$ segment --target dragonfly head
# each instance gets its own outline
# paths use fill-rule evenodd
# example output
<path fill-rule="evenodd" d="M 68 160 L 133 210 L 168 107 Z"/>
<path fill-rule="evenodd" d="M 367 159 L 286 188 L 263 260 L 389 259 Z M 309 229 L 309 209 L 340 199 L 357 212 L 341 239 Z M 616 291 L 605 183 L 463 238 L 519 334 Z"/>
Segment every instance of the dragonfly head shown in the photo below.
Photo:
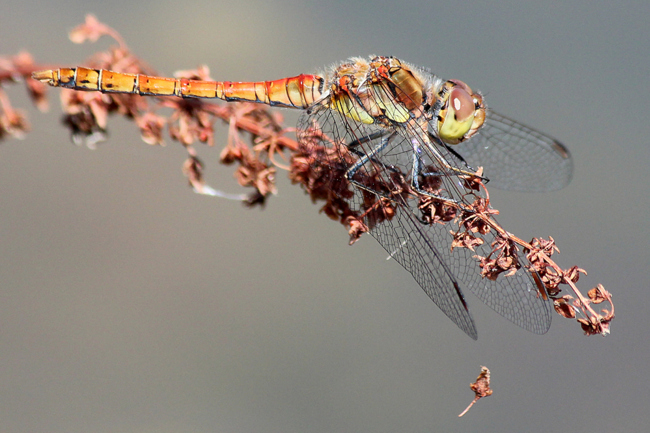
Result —
<path fill-rule="evenodd" d="M 446 144 L 457 144 L 470 138 L 480 129 L 485 119 L 485 107 L 482 97 L 478 92 L 474 93 L 468 85 L 459 80 L 449 80 L 443 84 L 442 88 L 438 93 L 438 103 L 440 106 L 438 113 L 438 135 Z"/>

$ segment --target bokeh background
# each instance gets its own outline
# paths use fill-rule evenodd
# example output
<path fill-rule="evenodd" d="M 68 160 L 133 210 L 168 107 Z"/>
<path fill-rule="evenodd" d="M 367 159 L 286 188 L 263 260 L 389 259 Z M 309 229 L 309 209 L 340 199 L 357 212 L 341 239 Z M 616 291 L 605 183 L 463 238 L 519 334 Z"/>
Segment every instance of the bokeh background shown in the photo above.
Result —
<path fill-rule="evenodd" d="M 245 209 L 239 203 L 192 194 L 180 170 L 185 152 L 175 143 L 155 148 L 142 143 L 134 125 L 119 118 L 110 122 L 110 139 L 95 151 L 73 145 L 61 124 L 57 90 L 51 92 L 51 111 L 46 115 L 28 107 L 33 131 L 23 140 L 4 141 L 0 146 L 0 432 L 300 432 L 401 432 L 450 431 L 551 432 L 646 431 L 650 422 L 648 288 L 650 232 L 647 175 L 650 160 L 647 100 L 650 71 L 648 1 L 476 2 L 401 1 L 397 2 L 288 0 L 178 1 L 8 1 L 0 3 L 0 54 L 11 55 L 25 48 L 40 62 L 73 66 L 113 41 L 102 40 L 94 46 L 75 46 L 66 36 L 90 12 L 122 33 L 132 50 L 163 75 L 207 63 L 213 76 L 226 80 L 262 80 L 313 72 L 352 55 L 391 54 L 482 90 L 490 107 L 564 140 L 575 158 L 575 180 L 564 190 L 543 195 L 490 191 L 505 228 L 524 238 L 553 235 L 562 252 L 557 261 L 563 266 L 580 265 L 590 273 L 578 285 L 585 291 L 599 282 L 615 295 L 616 315 L 609 338 L 583 336 L 576 323 L 557 317 L 548 335 L 537 336 L 515 327 L 468 294 L 480 338 L 473 342 L 445 317 L 398 264 L 385 261 L 386 254 L 370 236 L 349 248 L 345 228 L 325 218 L 300 190 L 279 173 L 279 192 L 263 211 Z M 456 417 L 474 397 L 467 385 L 476 378 L 481 364 L 491 368 L 495 395 L 478 403 L 462 420 Z M 214 187 L 239 193 L 230 168 L 218 165 L 219 149 L 200 149 Z M 21 86 L 8 89 L 15 105 L 30 107 Z M 296 114 L 283 110 L 290 124 Z"/>

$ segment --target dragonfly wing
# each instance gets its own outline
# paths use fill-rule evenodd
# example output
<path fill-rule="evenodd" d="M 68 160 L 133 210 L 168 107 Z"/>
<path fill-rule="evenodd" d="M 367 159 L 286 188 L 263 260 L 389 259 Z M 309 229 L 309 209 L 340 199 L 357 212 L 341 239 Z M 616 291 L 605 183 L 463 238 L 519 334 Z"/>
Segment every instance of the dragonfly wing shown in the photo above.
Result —
<path fill-rule="evenodd" d="M 467 203 L 467 194 L 475 197 L 477 191 L 465 191 L 459 173 L 444 167 L 440 158 L 446 163 L 458 163 L 453 154 L 443 147 L 437 148 L 438 155 L 433 153 L 422 138 L 427 132 L 401 127 L 385 129 L 377 125 L 354 122 L 325 106 L 316 106 L 302 116 L 298 129 L 301 144 L 340 148 L 337 163 L 343 165 L 329 181 L 338 198 L 348 206 L 350 214 L 362 220 L 385 250 L 412 275 L 428 296 L 464 331 L 474 339 L 478 334 L 463 295 L 462 289 L 469 289 L 487 305 L 512 322 L 530 331 L 541 334 L 547 331 L 551 322 L 552 305 L 540 295 L 532 275 L 524 268 L 528 263 L 523 253 L 515 253 L 522 267 L 512 276 L 499 275 L 495 281 L 482 277 L 478 256 L 487 257 L 492 254 L 492 243 L 496 240 L 489 232 L 485 235 L 472 234 L 483 242 L 474 246 L 474 251 L 461 247 L 452 248 L 453 234 L 460 230 L 458 218 L 442 222 L 427 223 L 422 217 L 418 196 L 402 192 L 412 183 L 414 146 L 415 142 L 423 171 L 433 175 L 420 178 L 437 178 L 442 184 L 441 190 L 452 200 Z M 345 173 L 351 167 L 356 167 L 352 182 L 348 182 Z M 382 199 L 391 205 L 382 211 Z M 319 138 L 315 141 L 313 131 L 319 131 Z M 316 159 L 313 163 L 323 165 L 325 161 Z"/>
<path fill-rule="evenodd" d="M 444 251 L 450 251 L 447 259 L 458 265 L 457 274 L 461 282 L 484 303 L 505 318 L 523 328 L 536 334 L 545 334 L 551 326 L 553 306 L 540 292 L 533 276 L 527 268 L 530 264 L 523 253 L 519 251 L 515 254 L 521 267 L 512 275 L 500 274 L 495 281 L 482 276 L 479 264 L 478 257 L 488 257 L 492 251 L 492 246 L 496 239 L 491 233 L 480 235 L 476 233 L 473 235 L 484 240 L 482 244 L 474 247 L 474 252 L 466 248 L 455 248 L 452 255 L 451 249 L 440 248 Z M 439 239 L 444 243 L 447 239 Z"/>
<path fill-rule="evenodd" d="M 563 144 L 551 137 L 497 113 L 489 110 L 484 124 L 479 133 L 466 142 L 460 144 L 454 148 L 466 161 L 472 167 L 482 166 L 489 181 L 488 187 L 493 186 L 497 188 L 511 191 L 540 192 L 559 190 L 566 186 L 572 180 L 573 164 L 569 151 Z"/>
<path fill-rule="evenodd" d="M 473 339 L 477 339 L 477 330 L 461 290 L 451 270 L 421 224 L 415 219 L 410 210 L 400 203 L 394 217 L 376 224 L 371 221 L 369 216 L 365 218 L 365 224 L 372 226 L 370 232 L 390 255 L 391 259 L 396 261 L 405 268 L 433 301 L 455 324 Z M 302 146 L 323 146 L 327 148 L 337 147 L 345 152 L 345 145 L 355 141 L 359 143 L 358 152 L 367 153 L 380 142 L 381 138 L 363 141 L 364 137 L 383 135 L 383 131 L 375 126 L 348 122 L 347 118 L 324 106 L 317 106 L 301 116 L 298 126 L 299 140 Z M 360 156 L 353 152 L 353 159 L 347 152 L 331 162 L 320 159 L 314 160 L 312 170 L 319 170 L 325 166 L 327 173 L 333 177 L 328 180 L 332 191 L 337 191 L 337 199 L 342 200 L 347 204 L 352 215 L 362 216 L 367 205 L 370 193 L 366 190 L 354 187 L 345 177 L 345 173 Z M 357 177 L 369 176 L 367 167 L 362 167 Z M 374 163 L 369 162 L 370 171 L 375 170 Z M 345 191 L 341 190 L 340 183 L 346 184 Z M 316 130 L 318 139 L 313 139 Z"/>
<path fill-rule="evenodd" d="M 551 326 L 553 308 L 552 303 L 544 299 L 540 292 L 533 276 L 526 268 L 530 264 L 521 250 L 514 253 L 521 267 L 512 275 L 500 274 L 495 281 L 482 276 L 479 258 L 491 256 L 495 239 L 491 232 L 486 234 L 472 233 L 477 239 L 483 240 L 481 244 L 473 246 L 473 250 L 461 247 L 452 248 L 452 233 L 458 232 L 459 228 L 457 222 L 451 221 L 444 223 L 425 224 L 413 217 L 412 213 L 407 217 L 401 214 L 411 211 L 404 208 L 397 218 L 377 226 L 370 232 L 387 251 L 395 246 L 396 242 L 390 238 L 393 228 L 387 225 L 401 224 L 402 228 L 410 233 L 407 244 L 410 248 L 404 250 L 400 263 L 412 274 L 427 294 L 435 300 L 428 292 L 439 290 L 434 281 L 415 276 L 422 264 L 434 260 L 445 264 L 445 268 L 454 276 L 462 290 L 469 290 L 484 303 L 506 319 L 527 330 L 537 334 L 545 334 Z M 433 249 L 435 256 L 426 253 Z"/>
<path fill-rule="evenodd" d="M 520 247 L 512 252 L 519 266 L 515 273 L 503 272 L 493 280 L 483 276 L 480 262 L 481 258 L 495 259 L 500 252 L 493 247 L 499 243 L 494 228 L 483 234 L 479 231 L 467 233 L 477 240 L 472 246 L 473 250 L 465 247 L 452 248 L 453 238 L 452 233 L 462 233 L 466 231 L 457 217 L 444 223 L 424 224 L 422 229 L 437 248 L 443 260 L 460 283 L 463 290 L 467 289 L 474 293 L 481 301 L 512 322 L 525 329 L 541 335 L 549 330 L 552 318 L 553 306 L 543 288 L 539 289 L 535 279 L 540 277 L 529 272 L 530 264 Z M 474 200 L 484 198 L 483 191 L 468 190 L 461 174 L 442 168 L 447 164 L 466 170 L 466 165 L 460 160 L 446 147 L 432 143 L 427 145 L 426 140 L 427 134 L 414 123 L 404 127 L 402 135 L 412 140 L 418 140 L 419 157 L 424 172 L 437 172 L 441 183 L 440 194 L 472 208 Z M 404 147 L 408 145 L 406 139 L 393 148 L 387 146 L 382 153 L 382 158 L 391 161 L 391 154 L 404 152 Z M 410 209 L 418 215 L 418 203 L 410 203 Z M 530 129 L 525 140 L 531 140 L 528 136 L 536 132 Z M 485 175 L 491 179 L 492 172 L 485 170 Z M 412 173 L 407 167 L 403 167 L 404 173 Z M 505 122 L 504 117 L 499 117 L 500 121 Z M 495 176 L 500 177 L 498 171 Z"/>
<path fill-rule="evenodd" d="M 453 246 L 453 234 L 466 232 L 458 217 L 445 222 L 426 223 L 418 200 L 410 196 L 399 209 L 410 218 L 400 216 L 399 221 L 414 236 L 427 240 L 420 243 L 415 242 L 404 260 L 410 263 L 431 260 L 422 252 L 430 246 L 435 247 L 435 259 L 443 262 L 463 290 L 470 290 L 485 304 L 510 321 L 525 329 L 537 334 L 545 334 L 551 326 L 553 306 L 539 290 L 534 276 L 528 271 L 530 263 L 521 249 L 512 252 L 520 267 L 513 275 L 499 274 L 495 280 L 484 277 L 480 265 L 480 258 L 495 258 L 494 246 L 499 242 L 493 229 L 484 234 L 479 231 L 467 233 L 478 241 L 471 248 Z M 467 190 L 461 175 L 441 167 L 442 163 L 453 164 L 462 169 L 466 167 L 448 150 L 440 145 L 436 148 L 438 155 L 434 154 L 424 142 L 420 142 L 419 155 L 423 171 L 427 173 L 437 172 L 441 183 L 440 194 L 471 207 L 473 199 L 480 197 L 480 192 Z M 380 169 L 385 166 L 399 167 L 406 181 L 411 182 L 412 165 L 399 165 L 397 155 L 408 153 L 411 140 L 415 137 L 423 137 L 425 133 L 410 125 L 401 135 L 406 138 L 389 143 L 375 159 L 386 162 L 373 168 Z M 384 233 L 388 231 L 382 223 L 369 232 L 387 249 Z M 384 174 L 383 179 L 389 184 L 392 180 L 390 174 Z M 436 287 L 426 287 L 418 280 L 424 290 L 436 290 Z M 408 265 L 402 265 L 413 274 Z"/>
<path fill-rule="evenodd" d="M 440 246 L 436 244 L 426 229 L 427 225 L 422 225 L 405 206 L 398 206 L 395 215 L 392 219 L 381 222 L 371 229 L 370 233 L 390 255 L 389 257 L 395 260 L 407 270 L 433 302 L 461 329 L 473 339 L 477 339 L 478 335 L 475 324 L 460 286 L 455 277 L 457 274 L 448 265 L 446 252 L 439 250 Z"/>

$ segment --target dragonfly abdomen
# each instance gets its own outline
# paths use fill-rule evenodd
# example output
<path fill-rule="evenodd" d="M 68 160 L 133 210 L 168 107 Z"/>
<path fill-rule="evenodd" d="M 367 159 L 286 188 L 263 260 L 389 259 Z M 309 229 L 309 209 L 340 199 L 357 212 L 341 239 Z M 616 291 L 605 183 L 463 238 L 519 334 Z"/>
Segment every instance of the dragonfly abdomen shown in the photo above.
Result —
<path fill-rule="evenodd" d="M 102 69 L 78 68 L 62 68 L 34 73 L 34 78 L 53 86 L 77 90 L 98 91 L 105 93 L 123 93 L 162 96 L 174 96 L 192 98 L 216 98 L 228 101 L 246 101 L 269 105 L 305 109 L 321 97 L 324 87 L 324 79 L 318 76 L 306 74 L 272 81 L 248 82 L 231 82 L 209 81 L 157 77 L 140 74 L 120 73 Z"/>

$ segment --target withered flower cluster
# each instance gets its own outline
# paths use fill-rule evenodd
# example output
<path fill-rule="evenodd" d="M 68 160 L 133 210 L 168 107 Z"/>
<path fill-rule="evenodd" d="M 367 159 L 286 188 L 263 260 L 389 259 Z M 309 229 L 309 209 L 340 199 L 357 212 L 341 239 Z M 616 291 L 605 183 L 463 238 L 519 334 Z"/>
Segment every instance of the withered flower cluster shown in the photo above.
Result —
<path fill-rule="evenodd" d="M 577 319 L 586 334 L 607 334 L 614 312 L 611 295 L 600 285 L 590 290 L 585 298 L 574 285 L 584 270 L 576 266 L 564 271 L 551 260 L 552 253 L 559 252 L 553 239 L 533 239 L 529 244 L 506 231 L 492 217 L 499 212 L 489 207 L 489 198 L 480 171 L 464 179 L 468 191 L 484 191 L 483 195 L 477 194 L 471 205 L 438 199 L 433 196 L 440 188 L 440 179 L 432 175 L 423 180 L 421 187 L 433 195 L 419 193 L 397 173 L 390 174 L 390 182 L 369 175 L 364 181 L 369 190 L 380 192 L 382 196 L 362 190 L 362 204 L 353 210 L 349 204 L 354 193 L 344 175 L 357 158 L 342 144 L 333 142 L 314 128 L 304 131 L 299 143 L 285 135 L 294 129 L 282 127 L 282 117 L 261 104 L 243 103 L 215 104 L 203 100 L 168 97 L 141 97 L 137 95 L 93 92 L 83 92 L 61 89 L 61 101 L 65 112 L 64 123 L 71 131 L 74 141 L 92 147 L 104 140 L 109 116 L 117 114 L 133 121 L 138 126 L 143 141 L 154 146 L 164 143 L 165 129 L 170 140 L 183 144 L 189 155 L 182 168 L 191 186 L 199 193 L 228 196 L 207 186 L 203 177 L 204 166 L 193 147 L 195 143 L 215 145 L 214 128 L 216 118 L 228 124 L 228 141 L 219 157 L 223 164 L 237 164 L 236 175 L 239 184 L 252 190 L 251 195 L 235 197 L 250 206 L 263 205 L 268 197 L 276 192 L 275 182 L 276 168 L 288 170 L 290 179 L 301 186 L 314 202 L 324 203 L 321 209 L 327 216 L 344 224 L 349 231 L 351 244 L 379 223 L 394 218 L 397 203 L 415 197 L 423 224 L 452 224 L 452 248 L 466 248 L 472 251 L 484 242 L 480 235 L 490 234 L 494 240 L 489 256 L 476 258 L 483 277 L 490 279 L 515 273 L 520 267 L 517 250 L 523 248 L 530 263 L 540 296 L 553 298 L 556 311 L 564 317 Z M 29 78 L 32 72 L 57 66 L 35 64 L 27 52 L 13 57 L 0 57 L 0 140 L 9 136 L 20 137 L 29 129 L 25 115 L 12 107 L 2 85 L 23 81 L 35 105 L 43 111 L 47 108 L 45 84 Z M 89 14 L 84 23 L 70 32 L 73 42 L 95 41 L 102 36 L 112 37 L 118 44 L 94 55 L 84 64 L 95 69 L 107 69 L 129 73 L 155 75 L 144 62 L 132 54 L 118 33 Z M 207 67 L 200 67 L 195 70 L 177 72 L 176 77 L 211 81 Z M 606 301 L 611 305 L 611 310 L 595 311 L 591 306 Z M 573 293 L 561 296 L 560 284 L 568 285 Z"/>

